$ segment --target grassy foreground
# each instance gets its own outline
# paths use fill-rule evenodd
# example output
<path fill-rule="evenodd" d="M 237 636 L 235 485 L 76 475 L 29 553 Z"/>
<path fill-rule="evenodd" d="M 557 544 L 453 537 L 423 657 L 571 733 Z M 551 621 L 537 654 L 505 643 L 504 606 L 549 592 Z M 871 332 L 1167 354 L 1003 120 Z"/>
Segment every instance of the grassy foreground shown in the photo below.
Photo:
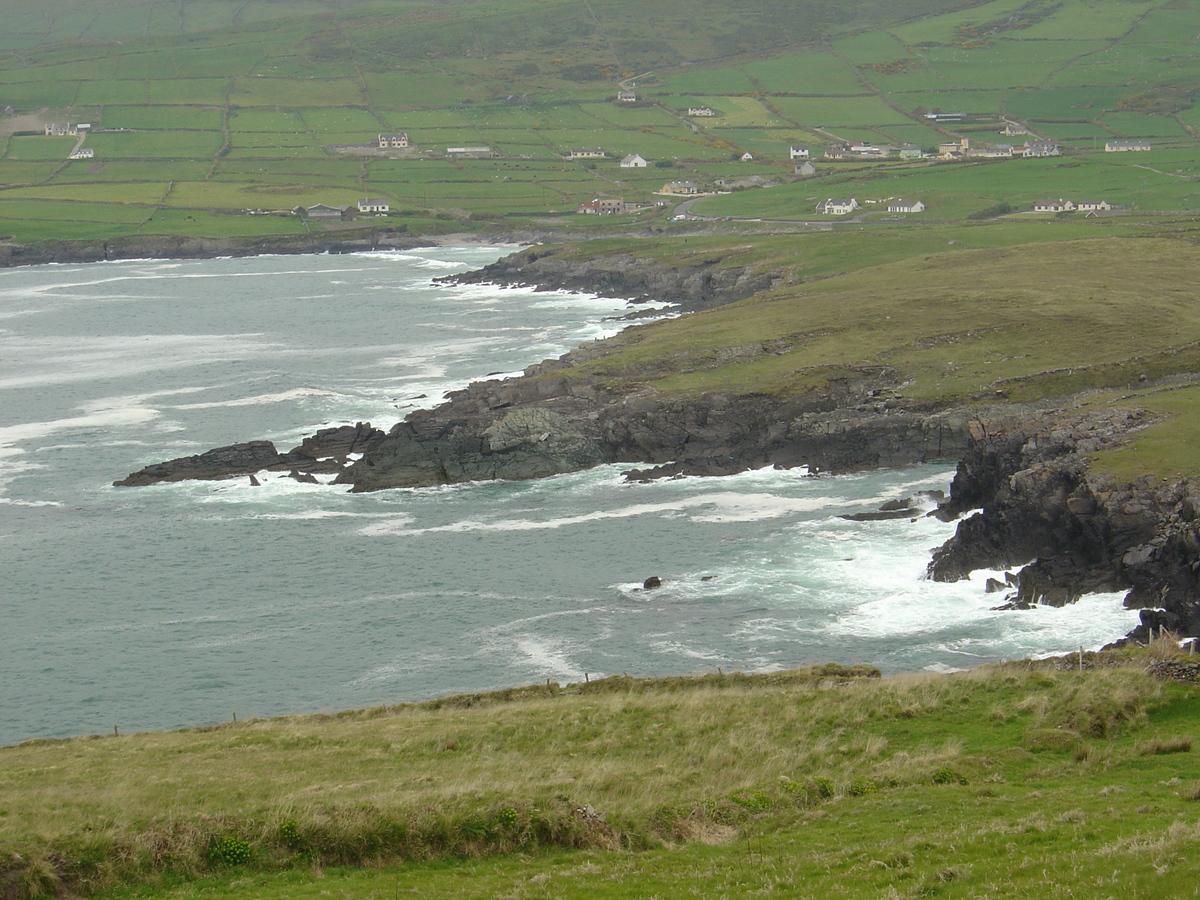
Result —
<path fill-rule="evenodd" d="M 1192 752 L 1200 689 L 1150 678 L 1145 664 L 1175 651 L 1170 641 L 1134 655 L 1088 654 L 1081 673 L 1077 659 L 1006 665 L 950 675 L 877 678 L 869 670 L 830 667 L 754 676 L 736 674 L 646 681 L 621 677 L 563 687 L 554 685 L 341 714 L 244 722 L 170 733 L 29 742 L 0 750 L 0 860 L 7 895 L 28 898 L 68 892 L 112 897 L 523 897 L 776 896 L 829 897 L 1196 896 L 1200 839 L 1200 764 Z"/>

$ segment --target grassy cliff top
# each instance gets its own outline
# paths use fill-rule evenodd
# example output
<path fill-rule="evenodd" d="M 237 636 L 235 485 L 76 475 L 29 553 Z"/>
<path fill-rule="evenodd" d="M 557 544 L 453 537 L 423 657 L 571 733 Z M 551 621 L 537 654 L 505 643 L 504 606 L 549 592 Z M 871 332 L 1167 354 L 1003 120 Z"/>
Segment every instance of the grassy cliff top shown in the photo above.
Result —
<path fill-rule="evenodd" d="M 1174 652 L 1168 640 L 1141 657 L 1087 654 L 1083 673 L 1075 656 L 1061 662 L 1019 663 L 950 675 L 880 678 L 835 666 L 758 676 L 726 675 L 641 681 L 625 677 L 340 714 L 233 723 L 202 730 L 29 742 L 0 750 L 2 868 L 25 895 L 106 888 L 106 896 L 301 896 L 336 889 L 340 896 L 372 896 L 403 888 L 425 896 L 624 897 L 707 889 L 706 876 L 729 892 L 778 891 L 787 896 L 1032 896 L 1048 882 L 1089 885 L 1087 896 L 1183 896 L 1195 871 L 1188 858 L 1199 840 L 1192 805 L 1200 769 L 1190 750 L 1200 697 L 1194 686 L 1157 682 L 1142 670 Z M 400 870 L 322 874 L 327 865 L 376 866 L 404 862 Z"/>

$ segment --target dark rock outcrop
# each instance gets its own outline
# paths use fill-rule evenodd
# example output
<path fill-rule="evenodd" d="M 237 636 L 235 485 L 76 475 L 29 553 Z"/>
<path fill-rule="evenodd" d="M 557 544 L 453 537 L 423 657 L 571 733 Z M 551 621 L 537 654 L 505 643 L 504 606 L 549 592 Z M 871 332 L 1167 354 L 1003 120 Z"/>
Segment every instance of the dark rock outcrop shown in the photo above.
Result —
<path fill-rule="evenodd" d="M 150 465 L 114 483 L 116 487 L 140 486 L 185 480 L 216 480 L 257 473 L 264 470 L 287 471 L 298 481 L 316 482 L 315 474 L 328 474 L 340 471 L 353 461 L 353 455 L 365 453 L 384 439 L 384 433 L 365 422 L 352 426 L 341 426 L 322 430 L 305 439 L 300 446 L 284 454 L 279 453 L 272 442 L 259 440 L 236 444 L 211 450 L 201 454 Z"/>
<path fill-rule="evenodd" d="M 626 298 L 634 302 L 654 301 L 671 303 L 686 311 L 705 309 L 746 298 L 775 286 L 780 278 L 779 273 L 734 266 L 721 266 L 717 257 L 692 265 L 667 266 L 655 260 L 625 254 L 592 258 L 560 258 L 554 249 L 536 246 L 509 255 L 477 271 L 446 276 L 439 280 L 450 283 L 533 286 L 540 290 L 584 291 L 602 296 Z"/>
<path fill-rule="evenodd" d="M 942 513 L 951 515 L 979 505 L 983 508 L 961 522 L 954 537 L 935 552 L 929 571 L 934 580 L 957 581 L 976 569 L 1019 567 L 1015 591 L 1001 608 L 1022 609 L 1036 604 L 1065 605 L 1092 591 L 1126 591 L 1125 606 L 1142 609 L 1142 624 L 1128 637 L 1144 641 L 1153 628 L 1163 627 L 1193 635 L 1200 631 L 1200 488 L 1187 481 L 1173 483 L 1145 476 L 1132 483 L 1120 483 L 1090 470 L 1088 455 L 1119 443 L 1127 434 L 1154 421 L 1148 413 L 1123 410 L 1070 416 L 1049 415 L 1011 423 L 990 434 L 978 434 L 960 464 Z"/>

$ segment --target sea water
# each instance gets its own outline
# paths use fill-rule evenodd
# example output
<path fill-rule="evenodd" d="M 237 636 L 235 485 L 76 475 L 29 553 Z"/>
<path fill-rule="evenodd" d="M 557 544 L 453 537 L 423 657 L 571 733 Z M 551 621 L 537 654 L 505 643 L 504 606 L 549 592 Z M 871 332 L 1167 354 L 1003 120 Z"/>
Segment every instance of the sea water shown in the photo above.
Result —
<path fill-rule="evenodd" d="M 147 464 L 259 437 L 289 448 L 320 427 L 366 420 L 382 428 L 475 379 L 519 369 L 623 328 L 624 302 L 586 295 L 433 284 L 434 276 L 480 267 L 504 251 L 465 247 L 356 255 L 55 265 L 0 273 L 0 745 L 29 738 L 198 725 L 239 718 L 362 707 L 551 680 L 563 682 L 624 672 L 646 676 L 734 669 L 763 671 L 829 661 L 876 664 L 886 672 L 937 671 L 1101 645 L 1137 623 L 1115 595 L 1096 595 L 1067 608 L 998 612 L 978 572 L 971 581 L 938 585 L 923 578 L 930 553 L 955 527 L 928 518 L 855 523 L 838 517 L 950 483 L 952 462 L 832 478 L 792 470 L 626 484 L 617 465 L 531 482 L 494 482 L 351 495 L 341 486 L 300 484 L 279 473 L 221 481 L 115 489 L 110 483 Z M 650 575 L 662 578 L 661 589 L 640 589 Z"/>

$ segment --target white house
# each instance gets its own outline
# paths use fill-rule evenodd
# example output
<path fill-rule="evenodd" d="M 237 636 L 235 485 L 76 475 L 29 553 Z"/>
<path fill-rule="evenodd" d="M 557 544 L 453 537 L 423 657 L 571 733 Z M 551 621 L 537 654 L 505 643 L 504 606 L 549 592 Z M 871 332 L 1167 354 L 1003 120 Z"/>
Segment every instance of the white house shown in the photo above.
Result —
<path fill-rule="evenodd" d="M 91 148 L 79 148 L 71 153 L 68 158 L 72 160 L 83 159 L 90 159 L 94 157 L 94 150 Z"/>
<path fill-rule="evenodd" d="M 390 205 L 388 200 L 381 198 L 365 198 L 357 200 L 357 208 L 360 213 L 388 213 L 390 209 Z"/>
<path fill-rule="evenodd" d="M 846 215 L 860 208 L 855 198 L 848 199 L 829 199 L 817 204 L 816 210 L 817 214 Z"/>
<path fill-rule="evenodd" d="M 920 159 L 922 156 L 922 150 L 918 145 L 910 143 L 903 144 L 899 151 L 899 155 L 900 159 Z"/>
<path fill-rule="evenodd" d="M 711 107 L 705 106 L 700 106 L 696 107 L 689 107 L 687 111 L 687 115 L 693 117 L 712 117 L 716 116 L 716 112 Z"/>
<path fill-rule="evenodd" d="M 789 157 L 791 160 L 802 159 L 806 160 L 810 158 L 810 153 L 809 148 L 795 145 L 791 145 L 789 149 Z"/>
<path fill-rule="evenodd" d="M 1149 141 L 1133 140 L 1112 140 L 1105 143 L 1105 152 L 1148 151 L 1152 149 L 1152 145 Z"/>
<path fill-rule="evenodd" d="M 1026 144 L 1022 151 L 1014 150 L 1014 154 L 1018 153 L 1027 158 L 1060 156 L 1060 150 L 1058 145 L 1052 142 L 1044 141 L 1031 141 Z"/>
<path fill-rule="evenodd" d="M 914 201 L 899 199 L 895 199 L 888 202 L 888 213 L 912 213 L 924 211 L 926 207 L 923 202 L 918 200 Z"/>
<path fill-rule="evenodd" d="M 749 151 L 745 151 L 740 157 L 740 161 L 752 161 L 754 158 L 753 154 Z"/>
<path fill-rule="evenodd" d="M 406 133 L 400 133 L 398 134 L 379 134 L 377 138 L 377 143 L 378 149 L 404 149 L 410 147 L 410 143 Z"/>
<path fill-rule="evenodd" d="M 622 90 L 617 93 L 617 100 L 620 102 L 637 102 L 639 98 L 635 91 Z"/>
<path fill-rule="evenodd" d="M 629 154 L 620 161 L 619 165 L 623 168 L 645 168 L 648 164 L 647 160 L 637 154 Z"/>
<path fill-rule="evenodd" d="M 1097 211 L 1107 211 L 1113 208 L 1111 204 L 1104 200 L 1088 200 L 1084 201 L 1079 201 L 1076 205 L 1077 210 L 1086 212 Z"/>
<path fill-rule="evenodd" d="M 601 148 L 575 148 L 570 151 L 569 159 L 586 159 L 605 158 L 607 153 Z"/>
<path fill-rule="evenodd" d="M 1035 201 L 1034 208 L 1034 212 L 1048 212 L 1055 213 L 1067 211 L 1072 211 L 1076 209 L 1076 205 L 1070 200 L 1060 198 Z"/>
<path fill-rule="evenodd" d="M 78 126 L 73 124 L 61 123 L 49 123 L 44 125 L 45 131 L 45 136 L 78 136 Z"/>

